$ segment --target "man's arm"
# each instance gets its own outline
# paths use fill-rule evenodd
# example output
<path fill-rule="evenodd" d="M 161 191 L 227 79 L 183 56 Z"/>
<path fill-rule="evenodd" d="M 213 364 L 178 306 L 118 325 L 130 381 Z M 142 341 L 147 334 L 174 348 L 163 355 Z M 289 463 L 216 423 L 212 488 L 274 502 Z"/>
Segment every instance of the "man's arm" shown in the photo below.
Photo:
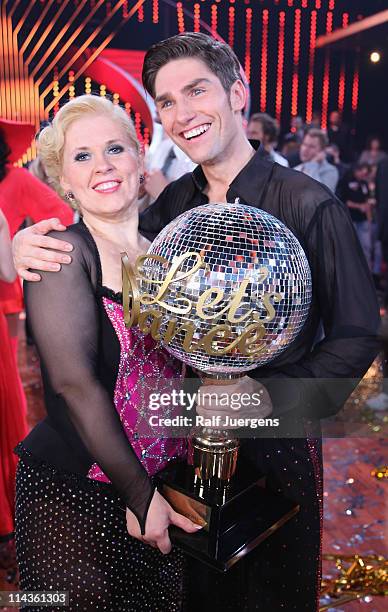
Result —
<path fill-rule="evenodd" d="M 318 160 L 312 160 L 301 165 L 297 167 L 298 170 L 302 170 L 305 174 L 325 185 L 331 189 L 334 194 L 338 181 L 338 170 L 333 166 L 328 164 L 324 164 Z"/>
<path fill-rule="evenodd" d="M 326 164 L 322 164 L 320 170 L 320 177 L 321 175 L 320 181 L 328 187 L 334 194 L 335 192 L 339 178 L 339 174 L 337 168 L 333 165 L 328 163 Z"/>
<path fill-rule="evenodd" d="M 62 264 L 67 264 L 71 262 L 71 257 L 66 254 L 74 249 L 69 242 L 46 236 L 51 231 L 63 231 L 67 228 L 56 218 L 41 221 L 17 233 L 14 238 L 12 244 L 14 263 L 19 276 L 28 281 L 39 281 L 41 278 L 39 274 L 30 272 L 29 268 L 41 271 L 59 271 Z M 141 215 L 139 226 L 143 233 L 152 240 L 167 223 L 174 218 L 166 188 L 159 198 Z"/>
<path fill-rule="evenodd" d="M 330 199 L 320 205 L 305 240 L 313 277 L 313 290 L 318 301 L 325 334 L 324 339 L 315 346 L 313 350 L 296 363 L 266 370 L 263 378 L 263 369 L 256 369 L 251 375 L 265 385 L 270 394 L 276 416 L 288 413 L 313 418 L 324 418 L 337 413 L 375 358 L 379 349 L 378 332 L 380 321 L 376 294 L 367 264 L 346 208 L 336 200 Z"/>
<path fill-rule="evenodd" d="M 72 251 L 72 245 L 68 242 L 45 236 L 52 230 L 63 231 L 67 228 L 60 223 L 59 219 L 48 219 L 34 225 L 16 234 L 13 241 L 13 253 L 15 266 L 18 273 L 23 279 L 31 281 L 40 281 L 40 274 L 28 271 L 32 269 L 46 271 L 59 271 L 61 265 L 70 263 L 71 259 L 66 253 Z M 139 231 L 145 236 L 152 241 L 161 230 L 171 221 L 186 209 L 186 204 L 190 199 L 194 190 L 194 186 L 190 173 L 182 177 L 177 181 L 170 183 L 155 202 L 140 215 L 139 224 Z"/>

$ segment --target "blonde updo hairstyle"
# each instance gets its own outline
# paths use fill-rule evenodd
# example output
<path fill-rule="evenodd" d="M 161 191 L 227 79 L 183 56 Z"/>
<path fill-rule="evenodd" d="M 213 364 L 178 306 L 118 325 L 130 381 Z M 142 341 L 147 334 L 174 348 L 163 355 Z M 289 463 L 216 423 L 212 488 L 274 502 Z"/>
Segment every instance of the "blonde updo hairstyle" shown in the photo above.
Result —
<path fill-rule="evenodd" d="M 66 197 L 59 181 L 62 175 L 63 153 L 66 131 L 73 122 L 82 118 L 92 115 L 99 116 L 104 115 L 120 124 L 127 135 L 130 143 L 137 155 L 139 155 L 140 147 L 134 126 L 132 121 L 125 111 L 118 105 L 114 104 L 108 99 L 96 95 L 86 94 L 74 98 L 65 104 L 56 114 L 51 124 L 44 128 L 38 137 L 38 152 L 48 177 L 50 183 L 61 197 Z M 75 209 L 79 210 L 79 203 L 75 200 L 68 201 Z"/>

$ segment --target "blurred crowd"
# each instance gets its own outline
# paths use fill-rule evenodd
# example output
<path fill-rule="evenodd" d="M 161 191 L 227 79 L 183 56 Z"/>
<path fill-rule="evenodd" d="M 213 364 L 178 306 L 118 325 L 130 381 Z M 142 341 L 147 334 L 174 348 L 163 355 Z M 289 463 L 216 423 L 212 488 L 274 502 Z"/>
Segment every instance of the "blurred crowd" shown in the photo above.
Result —
<path fill-rule="evenodd" d="M 247 124 L 248 136 L 261 142 L 264 155 L 278 162 L 305 173 L 319 181 L 332 190 L 347 207 L 378 290 L 384 290 L 384 303 L 388 303 L 388 283 L 385 263 L 388 259 L 388 238 L 386 229 L 388 210 L 388 188 L 385 184 L 384 171 L 388 159 L 379 135 L 371 135 L 367 138 L 364 150 L 357 152 L 354 146 L 354 139 L 348 126 L 343 122 L 339 111 L 335 110 L 330 113 L 327 130 L 320 129 L 320 113 L 314 113 L 311 124 L 305 124 L 300 116 L 291 118 L 291 130 L 280 139 L 279 125 L 275 119 L 264 113 L 253 114 Z"/>

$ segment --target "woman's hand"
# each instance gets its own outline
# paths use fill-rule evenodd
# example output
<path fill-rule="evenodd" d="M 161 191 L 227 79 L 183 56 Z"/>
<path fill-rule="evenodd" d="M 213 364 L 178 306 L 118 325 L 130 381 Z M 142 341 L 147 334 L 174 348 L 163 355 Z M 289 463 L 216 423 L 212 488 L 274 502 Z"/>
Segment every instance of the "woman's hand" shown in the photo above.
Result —
<path fill-rule="evenodd" d="M 128 509 L 126 511 L 126 518 L 128 534 L 158 549 L 164 554 L 168 554 L 171 550 L 171 543 L 168 532 L 168 528 L 170 524 L 179 527 L 188 533 L 194 533 L 203 527 L 194 523 L 189 519 L 174 511 L 168 502 L 155 490 L 148 512 L 146 521 L 145 536 L 141 534 L 139 523 L 134 513 Z"/>

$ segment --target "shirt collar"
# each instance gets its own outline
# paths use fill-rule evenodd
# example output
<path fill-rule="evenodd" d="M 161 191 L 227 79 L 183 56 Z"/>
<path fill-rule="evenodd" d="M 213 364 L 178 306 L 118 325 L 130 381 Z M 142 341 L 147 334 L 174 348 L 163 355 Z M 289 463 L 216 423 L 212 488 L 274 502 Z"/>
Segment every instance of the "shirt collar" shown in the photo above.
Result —
<path fill-rule="evenodd" d="M 265 151 L 261 144 L 253 156 L 237 175 L 229 186 L 227 194 L 227 200 L 233 202 L 237 198 L 248 204 L 257 204 L 260 200 L 261 195 L 269 179 L 274 162 L 264 158 Z M 197 166 L 192 173 L 193 182 L 198 190 L 203 192 L 207 185 L 207 180 L 201 166 Z"/>

